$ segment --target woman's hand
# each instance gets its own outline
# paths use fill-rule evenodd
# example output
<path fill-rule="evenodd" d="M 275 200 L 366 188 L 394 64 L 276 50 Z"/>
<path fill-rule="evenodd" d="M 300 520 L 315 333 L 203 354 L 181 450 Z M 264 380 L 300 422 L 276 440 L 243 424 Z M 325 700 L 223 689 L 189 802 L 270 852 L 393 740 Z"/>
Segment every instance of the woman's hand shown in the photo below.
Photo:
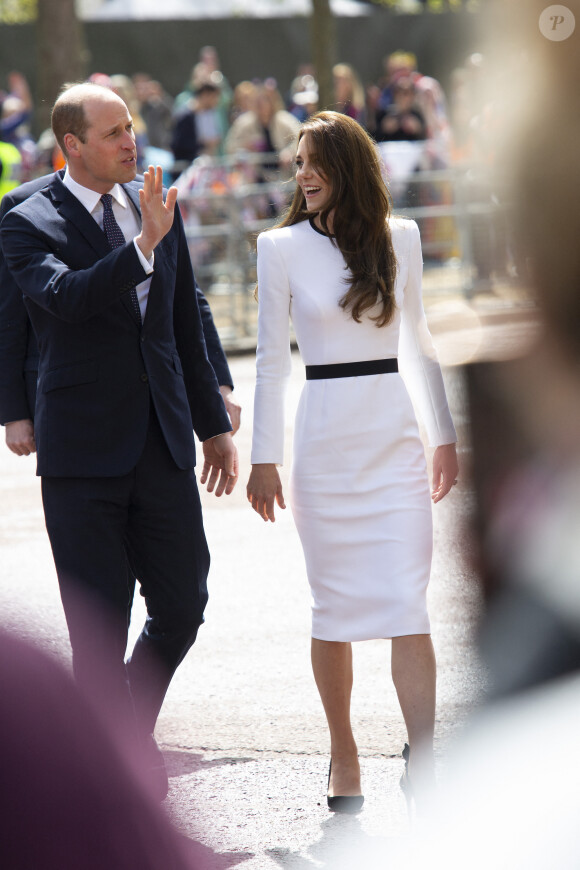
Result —
<path fill-rule="evenodd" d="M 432 499 L 435 504 L 442 499 L 451 489 L 456 482 L 459 469 L 456 453 L 456 445 L 454 443 L 439 446 L 435 450 L 433 458 L 432 481 Z"/>
<path fill-rule="evenodd" d="M 275 515 L 274 510 L 276 501 L 281 509 L 285 509 L 281 480 L 275 464 L 266 463 L 253 465 L 247 487 L 247 497 L 253 508 L 265 521 L 275 522 Z"/>

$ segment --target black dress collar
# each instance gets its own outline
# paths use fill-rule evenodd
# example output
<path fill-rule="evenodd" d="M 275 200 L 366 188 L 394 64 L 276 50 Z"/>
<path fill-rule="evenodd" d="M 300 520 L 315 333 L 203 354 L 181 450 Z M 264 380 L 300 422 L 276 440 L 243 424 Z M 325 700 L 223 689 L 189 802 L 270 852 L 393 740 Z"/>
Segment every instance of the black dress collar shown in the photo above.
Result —
<path fill-rule="evenodd" d="M 319 234 L 327 238 L 335 238 L 331 234 L 326 233 L 315 224 L 315 220 L 313 216 L 309 216 L 308 219 L 311 227 Z"/>

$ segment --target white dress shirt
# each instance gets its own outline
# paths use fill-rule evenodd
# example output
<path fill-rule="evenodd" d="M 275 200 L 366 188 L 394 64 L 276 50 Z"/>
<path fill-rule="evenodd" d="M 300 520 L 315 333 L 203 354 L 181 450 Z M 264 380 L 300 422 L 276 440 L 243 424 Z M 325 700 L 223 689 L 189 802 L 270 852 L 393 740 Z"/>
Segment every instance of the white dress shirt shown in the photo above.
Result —
<path fill-rule="evenodd" d="M 136 287 L 142 320 L 145 316 L 148 296 L 154 264 L 154 254 L 149 261 L 144 257 L 135 240 L 141 229 L 140 218 L 120 184 L 115 184 L 109 192 L 112 197 L 112 207 L 115 218 L 128 243 L 132 238 L 141 263 L 148 277 Z M 67 168 L 62 182 L 87 210 L 95 220 L 101 229 L 103 229 L 103 207 L 100 193 L 81 185 L 72 178 Z"/>

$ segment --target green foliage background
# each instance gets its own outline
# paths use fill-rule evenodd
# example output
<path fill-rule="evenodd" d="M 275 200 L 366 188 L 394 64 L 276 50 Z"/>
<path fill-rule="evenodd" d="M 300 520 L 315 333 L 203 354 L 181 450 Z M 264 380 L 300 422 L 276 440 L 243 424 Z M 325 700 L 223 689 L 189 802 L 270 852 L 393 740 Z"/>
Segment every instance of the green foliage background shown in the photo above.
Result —
<path fill-rule="evenodd" d="M 31 22 L 35 20 L 37 12 L 37 4 L 43 0 L 0 0 L 0 24 L 14 24 Z M 474 11 L 480 7 L 480 0 L 425 0 L 424 11 L 441 12 L 466 8 Z M 401 0 L 371 0 L 378 5 L 394 8 L 401 5 Z"/>
<path fill-rule="evenodd" d="M 16 24 L 27 23 L 35 20 L 37 12 L 37 0 L 0 0 L 0 24 Z"/>

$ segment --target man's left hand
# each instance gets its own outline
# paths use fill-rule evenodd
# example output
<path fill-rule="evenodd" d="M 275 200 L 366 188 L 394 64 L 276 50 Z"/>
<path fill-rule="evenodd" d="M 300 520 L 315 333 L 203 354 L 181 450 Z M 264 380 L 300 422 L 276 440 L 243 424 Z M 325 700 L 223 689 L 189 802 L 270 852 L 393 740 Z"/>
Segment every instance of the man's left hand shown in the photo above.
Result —
<path fill-rule="evenodd" d="M 208 492 L 215 491 L 215 495 L 219 497 L 224 493 L 228 495 L 232 492 L 236 484 L 239 474 L 238 453 L 232 439 L 232 434 L 228 432 L 207 440 L 203 442 L 202 446 L 205 460 L 200 479 L 202 484 L 207 483 Z"/>
<path fill-rule="evenodd" d="M 139 195 L 142 223 L 141 231 L 135 240 L 144 257 L 150 261 L 154 249 L 171 228 L 174 220 L 174 211 L 177 198 L 177 188 L 173 187 L 169 188 L 165 201 L 163 197 L 163 173 L 160 165 L 156 168 L 151 165 L 144 173 L 143 187 L 139 191 Z"/>

